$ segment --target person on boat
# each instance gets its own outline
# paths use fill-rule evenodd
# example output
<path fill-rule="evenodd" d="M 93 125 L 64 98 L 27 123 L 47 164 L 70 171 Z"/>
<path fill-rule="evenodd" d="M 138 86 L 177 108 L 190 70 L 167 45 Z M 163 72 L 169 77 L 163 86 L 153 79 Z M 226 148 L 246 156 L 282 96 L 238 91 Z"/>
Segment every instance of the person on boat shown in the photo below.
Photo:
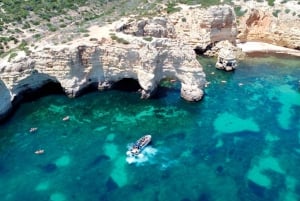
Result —
<path fill-rule="evenodd" d="M 37 131 L 38 128 L 34 127 L 32 129 L 31 127 L 29 131 L 32 132 L 30 133 Z"/>
<path fill-rule="evenodd" d="M 131 150 L 132 155 L 133 154 L 135 154 L 139 153 L 139 148 L 136 146 L 134 146 Z"/>

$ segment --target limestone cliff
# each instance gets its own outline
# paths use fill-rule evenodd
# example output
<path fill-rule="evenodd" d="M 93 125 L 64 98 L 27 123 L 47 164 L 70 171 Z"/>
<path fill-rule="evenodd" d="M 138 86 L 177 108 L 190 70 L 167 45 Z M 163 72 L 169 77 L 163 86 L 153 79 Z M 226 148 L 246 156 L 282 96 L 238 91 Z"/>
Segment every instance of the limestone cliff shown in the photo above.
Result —
<path fill-rule="evenodd" d="M 215 43 L 226 40 L 234 44 L 236 43 L 237 29 L 236 18 L 233 8 L 227 5 L 213 6 L 206 9 L 199 7 L 181 5 L 181 10 L 166 17 L 156 17 L 152 19 L 133 20 L 124 22 L 117 27 L 116 31 L 121 31 L 126 34 L 131 34 L 137 36 L 143 36 L 176 38 L 191 46 L 191 48 L 199 50 L 204 52 Z"/>
<path fill-rule="evenodd" d="M 291 1 L 286 3 L 282 3 L 276 2 L 274 6 L 270 7 L 263 3 L 256 2 L 255 4 L 248 3 L 241 6 L 246 12 L 243 16 L 239 18 L 239 25 L 238 27 L 239 33 L 237 37 L 241 42 L 250 41 L 257 41 L 269 43 L 273 44 L 294 49 L 300 49 L 300 20 L 299 16 L 300 8 L 300 4 L 295 1 Z"/>
<path fill-rule="evenodd" d="M 201 51 L 205 51 L 208 47 L 219 41 L 227 40 L 234 44 L 236 43 L 237 30 L 236 17 L 233 8 L 227 5 L 222 5 L 218 6 L 213 6 L 206 9 L 202 8 L 194 7 L 187 7 L 183 6 L 180 12 L 175 13 L 170 16 L 170 21 L 174 24 L 176 35 L 179 38 L 189 44 L 195 49 L 197 49 Z"/>
<path fill-rule="evenodd" d="M 50 47 L 36 52 L 29 56 L 21 56 L 10 62 L 2 62 L 0 65 L 0 85 L 1 101 L 0 114 L 3 114 L 11 108 L 11 103 L 17 95 L 24 91 L 38 88 L 49 82 L 59 83 L 62 87 L 67 95 L 71 97 L 75 97 L 80 93 L 82 89 L 92 84 L 98 84 L 99 89 L 110 87 L 113 83 L 125 78 L 137 79 L 142 89 L 142 98 L 149 98 L 157 87 L 160 81 L 164 78 L 177 78 L 181 83 L 181 94 L 183 98 L 189 101 L 197 101 L 201 99 L 203 95 L 203 88 L 205 84 L 205 76 L 193 50 L 188 46 L 178 41 L 169 39 L 156 39 L 150 42 L 128 38 L 130 44 L 117 43 L 107 39 L 106 42 L 90 42 L 85 45 Z"/>
<path fill-rule="evenodd" d="M 99 90 L 109 88 L 116 82 L 124 78 L 131 78 L 137 80 L 141 86 L 141 98 L 149 98 L 155 91 L 160 81 L 165 78 L 175 78 L 181 82 L 181 96 L 188 101 L 199 101 L 202 97 L 206 80 L 201 66 L 197 60 L 194 49 L 204 49 L 218 41 L 227 40 L 235 44 L 236 30 L 235 14 L 230 6 L 214 6 L 207 9 L 188 7 L 182 7 L 181 11 L 168 16 L 134 20 L 130 18 L 122 22 L 115 22 L 109 27 L 97 27 L 90 31 L 90 38 L 79 38 L 68 44 L 55 45 L 45 39 L 39 44 L 35 45 L 39 48 L 31 49 L 32 53 L 27 56 L 21 54 L 9 61 L 4 59 L 0 64 L 0 84 L 1 99 L 0 114 L 4 114 L 11 109 L 12 103 L 18 95 L 28 90 L 34 90 L 50 82 L 59 83 L 68 97 L 75 97 L 85 88 L 91 85 L 98 85 Z"/>

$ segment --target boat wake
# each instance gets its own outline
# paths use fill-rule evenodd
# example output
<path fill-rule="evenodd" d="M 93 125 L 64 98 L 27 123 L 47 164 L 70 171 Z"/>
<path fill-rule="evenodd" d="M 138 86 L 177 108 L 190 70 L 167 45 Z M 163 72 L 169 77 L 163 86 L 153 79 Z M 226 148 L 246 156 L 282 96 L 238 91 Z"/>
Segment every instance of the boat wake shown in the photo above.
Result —
<path fill-rule="evenodd" d="M 154 163 L 154 156 L 157 154 L 158 150 L 150 146 L 146 146 L 138 155 L 131 156 L 133 155 L 128 154 L 126 158 L 127 163 L 130 164 L 142 165 L 146 163 Z"/>
<path fill-rule="evenodd" d="M 126 162 L 129 164 L 133 164 L 137 166 L 149 165 L 158 165 L 159 169 L 161 170 L 165 170 L 169 168 L 171 166 L 177 165 L 178 163 L 178 161 L 171 158 L 170 158 L 169 154 L 170 150 L 161 147 L 159 148 L 154 148 L 150 146 L 146 146 L 138 155 L 131 156 L 133 155 L 128 154 L 126 158 Z"/>

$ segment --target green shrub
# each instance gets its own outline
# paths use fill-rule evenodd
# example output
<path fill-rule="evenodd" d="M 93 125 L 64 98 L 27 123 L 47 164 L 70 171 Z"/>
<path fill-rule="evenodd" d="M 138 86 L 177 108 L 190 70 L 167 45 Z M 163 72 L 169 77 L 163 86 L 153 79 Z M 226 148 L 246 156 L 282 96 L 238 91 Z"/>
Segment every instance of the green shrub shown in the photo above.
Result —
<path fill-rule="evenodd" d="M 41 37 L 41 34 L 35 34 L 33 37 L 33 38 L 38 39 L 42 38 Z"/>
<path fill-rule="evenodd" d="M 129 44 L 130 43 L 126 40 L 122 38 L 120 38 L 114 34 L 111 34 L 111 39 L 117 41 L 119 43 L 125 44 Z"/>
<path fill-rule="evenodd" d="M 25 33 L 23 31 L 17 28 L 15 28 L 15 32 L 18 33 Z"/>
<path fill-rule="evenodd" d="M 234 10 L 237 16 L 240 17 L 244 15 L 247 11 L 248 10 L 244 10 L 244 12 L 241 8 L 241 6 L 238 6 L 234 8 Z"/>
<path fill-rule="evenodd" d="M 41 24 L 40 23 L 39 21 L 38 21 L 32 21 L 32 24 L 36 26 Z"/>
<path fill-rule="evenodd" d="M 213 5 L 217 5 L 220 4 L 220 0 L 180 0 L 177 2 L 184 4 L 192 5 L 201 4 L 202 7 L 208 7 Z M 231 0 L 224 0 L 224 3 L 226 3 L 230 4 L 231 2 Z"/>
<path fill-rule="evenodd" d="M 85 33 L 90 32 L 88 30 L 82 27 L 79 27 L 78 31 L 81 33 Z"/>
<path fill-rule="evenodd" d="M 21 44 L 17 47 L 21 50 L 22 50 L 26 49 L 28 44 L 27 43 L 25 40 L 22 40 Z"/>
<path fill-rule="evenodd" d="M 274 1 L 276 0 L 268 0 L 268 5 L 270 6 L 274 6 Z"/>
<path fill-rule="evenodd" d="M 14 52 L 10 54 L 8 60 L 9 61 L 10 61 L 18 55 L 18 54 Z"/>
<path fill-rule="evenodd" d="M 274 10 L 276 11 L 272 11 L 274 12 L 272 13 L 274 17 L 278 17 L 278 15 L 280 12 L 280 10 Z"/>
<path fill-rule="evenodd" d="M 26 21 L 22 28 L 23 29 L 29 29 L 31 27 L 29 23 L 27 22 Z"/>
<path fill-rule="evenodd" d="M 285 13 L 287 14 L 292 10 L 289 9 L 285 9 Z"/>
<path fill-rule="evenodd" d="M 166 11 L 168 12 L 166 13 L 170 13 L 168 14 L 180 11 L 180 8 L 176 7 L 176 3 L 174 2 L 168 2 Z"/>
<path fill-rule="evenodd" d="M 142 38 L 146 41 L 152 42 L 151 41 L 154 39 L 150 36 Z"/>

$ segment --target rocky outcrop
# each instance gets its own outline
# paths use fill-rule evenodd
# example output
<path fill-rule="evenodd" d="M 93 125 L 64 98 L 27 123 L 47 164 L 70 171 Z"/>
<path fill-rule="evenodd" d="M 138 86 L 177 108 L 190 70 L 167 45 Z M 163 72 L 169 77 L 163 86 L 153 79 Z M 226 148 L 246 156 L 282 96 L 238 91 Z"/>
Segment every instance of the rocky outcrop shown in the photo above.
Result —
<path fill-rule="evenodd" d="M 147 36 L 161 38 L 174 38 L 175 36 L 175 30 L 173 24 L 172 24 L 164 17 L 155 17 L 152 19 L 148 19 L 134 20 L 126 21 L 121 23 L 116 26 L 116 31 L 120 32 L 120 31 L 126 34 L 131 34 L 135 36 L 145 37 Z"/>
<path fill-rule="evenodd" d="M 215 43 L 220 41 L 227 40 L 234 44 L 236 43 L 237 29 L 236 18 L 234 10 L 230 6 L 226 5 L 221 5 L 219 6 L 213 6 L 206 9 L 202 8 L 194 7 L 182 7 L 181 11 L 173 14 L 169 17 L 171 22 L 174 24 L 176 35 L 176 37 L 182 39 L 186 44 L 190 44 L 192 48 L 196 49 L 201 52 L 205 52 L 211 46 Z"/>
<path fill-rule="evenodd" d="M 0 80 L 0 92 L 1 96 L 0 101 L 0 119 L 2 119 L 6 116 L 4 115 L 7 114 L 11 109 L 12 108 L 11 99 L 10 91 L 6 86 L 3 81 Z"/>
<path fill-rule="evenodd" d="M 239 28 L 238 26 L 239 33 L 237 37 L 241 42 L 252 41 L 257 41 L 269 43 L 276 45 L 300 50 L 300 19 L 298 15 L 300 11 L 300 5 L 296 1 L 292 1 L 287 3 L 280 3 L 276 4 L 272 7 L 255 5 L 248 4 L 244 5 L 243 9 L 248 11 L 239 19 Z"/>
<path fill-rule="evenodd" d="M 227 40 L 234 44 L 236 43 L 237 30 L 236 19 L 234 11 L 229 5 L 212 6 L 207 9 L 197 7 L 183 6 L 183 4 L 181 10 L 167 17 L 157 17 L 152 19 L 130 20 L 123 22 L 116 27 L 116 31 L 120 31 L 126 34 L 130 34 L 136 36 L 166 37 L 171 38 L 176 38 L 191 46 L 191 48 L 204 52 L 216 43 L 220 41 Z"/>
<path fill-rule="evenodd" d="M 243 53 L 241 48 L 240 48 L 235 45 L 234 45 L 230 42 L 226 40 L 216 43 L 210 50 L 209 50 L 204 53 L 204 55 L 212 57 L 217 57 L 219 56 L 221 51 L 229 51 L 231 56 L 229 57 L 234 57 L 236 59 L 241 59 L 245 57 L 245 53 Z M 223 56 L 222 56 L 223 58 L 225 57 Z"/>
<path fill-rule="evenodd" d="M 140 41 L 133 39 L 129 45 L 111 42 L 74 46 L 66 46 L 46 48 L 42 51 L 38 51 L 29 56 L 22 56 L 10 62 L 2 62 L 0 65 L 0 84 L 1 102 L 0 115 L 6 113 L 11 107 L 11 103 L 17 95 L 29 89 L 32 90 L 40 87 L 49 82 L 59 83 L 67 95 L 71 97 L 76 97 L 86 86 L 98 84 L 99 89 L 109 88 L 112 84 L 124 78 L 131 78 L 137 80 L 141 86 L 142 98 L 149 98 L 153 94 L 161 80 L 165 78 L 175 78 L 181 81 L 181 94 L 183 98 L 189 101 L 197 101 L 202 98 L 205 81 L 205 76 L 193 50 L 188 46 L 178 41 L 169 39 L 156 39 L 151 42 Z"/>

